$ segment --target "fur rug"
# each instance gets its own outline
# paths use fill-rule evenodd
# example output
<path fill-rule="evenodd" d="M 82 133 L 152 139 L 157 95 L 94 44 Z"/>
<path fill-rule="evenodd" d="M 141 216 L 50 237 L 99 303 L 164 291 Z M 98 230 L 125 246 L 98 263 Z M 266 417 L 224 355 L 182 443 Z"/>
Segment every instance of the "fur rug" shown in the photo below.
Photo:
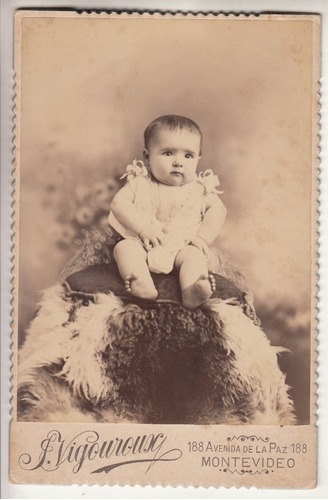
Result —
<path fill-rule="evenodd" d="M 126 303 L 112 293 L 95 293 L 91 298 L 69 295 L 63 286 L 58 284 L 45 291 L 36 316 L 27 332 L 27 337 L 19 355 L 18 392 L 18 421 L 79 421 L 207 424 L 224 424 L 239 423 L 283 425 L 294 424 L 293 405 L 288 395 L 288 388 L 277 362 L 277 355 L 282 349 L 271 346 L 265 334 L 239 307 L 219 298 L 211 299 L 192 312 L 177 304 L 162 302 L 145 307 Z"/>

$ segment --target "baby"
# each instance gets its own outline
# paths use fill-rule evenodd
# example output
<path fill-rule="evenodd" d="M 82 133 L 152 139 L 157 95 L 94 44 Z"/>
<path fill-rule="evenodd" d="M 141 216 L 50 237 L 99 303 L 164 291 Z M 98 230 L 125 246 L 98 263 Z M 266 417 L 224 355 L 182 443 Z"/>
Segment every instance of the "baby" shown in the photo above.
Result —
<path fill-rule="evenodd" d="M 115 196 L 112 202 L 109 223 L 123 238 L 114 247 L 114 257 L 126 288 L 132 295 L 146 299 L 155 299 L 158 294 L 149 271 L 168 274 L 174 269 L 178 270 L 183 304 L 188 309 L 195 309 L 213 294 L 212 285 L 208 270 L 208 262 L 209 248 L 220 233 L 226 216 L 226 210 L 218 195 L 216 188 L 219 184 L 218 178 L 210 169 L 197 176 L 196 169 L 201 155 L 202 141 L 202 134 L 197 124 L 188 118 L 174 115 L 166 115 L 158 118 L 149 124 L 144 133 L 145 146 L 144 153 L 145 164 L 141 161 L 135 161 L 127 169 L 125 185 Z"/>

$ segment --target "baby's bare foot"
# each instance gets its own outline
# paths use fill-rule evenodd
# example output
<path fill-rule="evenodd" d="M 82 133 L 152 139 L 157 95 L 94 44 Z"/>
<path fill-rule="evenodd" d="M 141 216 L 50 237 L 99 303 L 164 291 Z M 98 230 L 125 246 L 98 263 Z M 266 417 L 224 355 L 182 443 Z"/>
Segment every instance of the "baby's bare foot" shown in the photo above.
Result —
<path fill-rule="evenodd" d="M 215 289 L 215 279 L 211 274 L 210 276 L 202 275 L 195 283 L 182 291 L 182 299 L 184 307 L 190 309 L 194 309 L 200 305 L 210 297 Z"/>
<path fill-rule="evenodd" d="M 146 299 L 151 300 L 155 299 L 158 295 L 158 291 L 157 291 L 151 278 L 142 278 L 133 276 L 129 279 L 126 279 L 124 283 L 125 283 L 125 288 L 128 292 L 137 297 Z"/>

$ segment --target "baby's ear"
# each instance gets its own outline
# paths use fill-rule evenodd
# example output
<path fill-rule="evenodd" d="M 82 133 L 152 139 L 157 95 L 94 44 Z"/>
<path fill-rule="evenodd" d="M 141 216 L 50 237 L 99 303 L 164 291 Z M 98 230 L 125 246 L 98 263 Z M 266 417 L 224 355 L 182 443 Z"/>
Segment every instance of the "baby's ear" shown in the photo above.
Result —
<path fill-rule="evenodd" d="M 143 154 L 144 159 L 147 163 L 149 160 L 149 151 L 146 149 L 144 149 Z"/>

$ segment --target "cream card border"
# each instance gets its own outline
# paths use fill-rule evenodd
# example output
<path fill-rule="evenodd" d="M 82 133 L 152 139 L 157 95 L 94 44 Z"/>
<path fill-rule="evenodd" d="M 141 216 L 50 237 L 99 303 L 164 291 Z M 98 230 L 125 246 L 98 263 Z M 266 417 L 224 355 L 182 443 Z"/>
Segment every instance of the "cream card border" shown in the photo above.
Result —
<path fill-rule="evenodd" d="M 316 174 L 314 171 L 314 181 L 313 185 L 314 187 L 313 196 L 315 200 L 317 196 L 316 188 L 317 188 L 316 178 Z M 315 405 L 315 396 L 313 395 L 312 404 L 313 409 Z M 316 280 L 315 276 L 313 274 L 313 284 L 314 288 L 316 286 L 315 282 Z M 314 237 L 317 229 L 316 226 L 313 225 Z M 313 219 L 315 222 L 316 217 L 316 213 L 314 210 L 313 215 Z M 314 116 L 316 113 L 318 108 L 315 108 L 314 106 Z M 317 131 L 314 131 L 314 136 L 316 136 Z M 316 157 L 316 151 L 314 151 L 314 157 Z M 313 319 L 315 322 L 315 313 Z M 315 137 L 314 138 L 316 141 Z"/>

